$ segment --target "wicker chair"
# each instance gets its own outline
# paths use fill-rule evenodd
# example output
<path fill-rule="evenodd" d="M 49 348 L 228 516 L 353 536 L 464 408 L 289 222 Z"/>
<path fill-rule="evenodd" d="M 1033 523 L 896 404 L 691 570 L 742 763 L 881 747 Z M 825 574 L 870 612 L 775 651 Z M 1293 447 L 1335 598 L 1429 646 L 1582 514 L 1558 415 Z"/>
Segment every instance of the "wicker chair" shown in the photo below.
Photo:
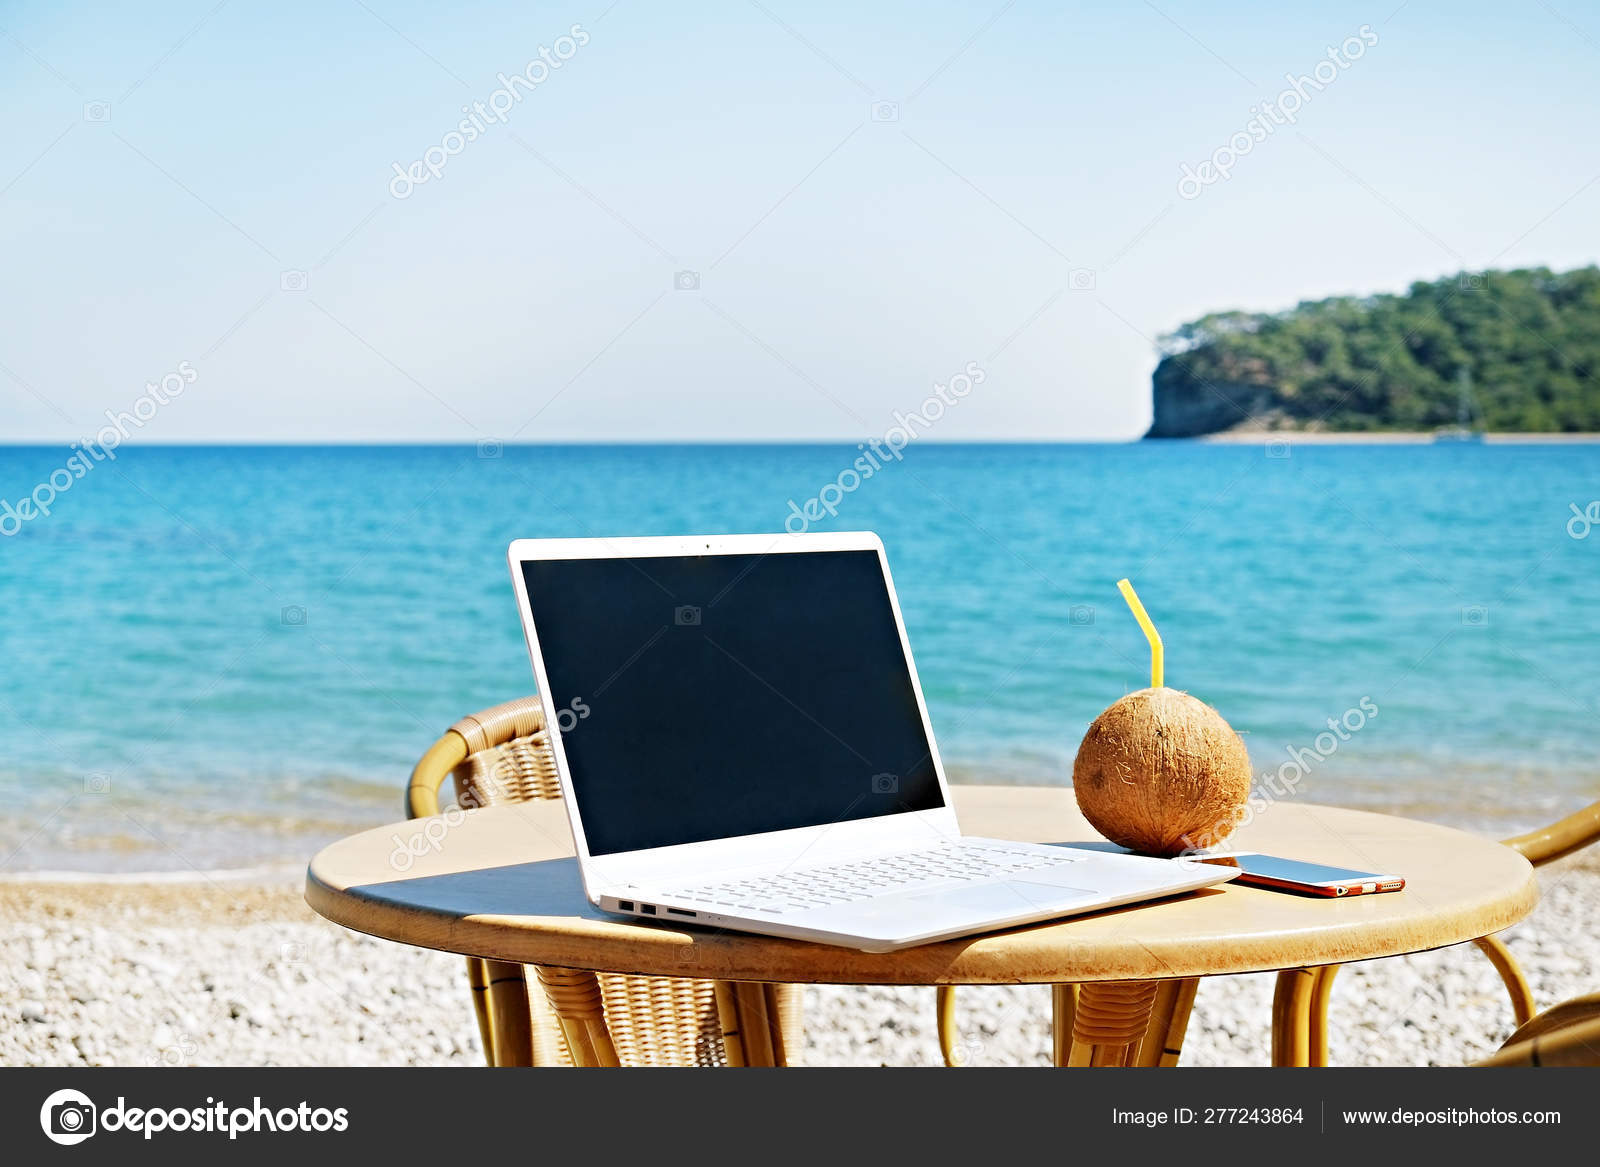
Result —
<path fill-rule="evenodd" d="M 1600 800 L 1549 826 L 1504 841 L 1505 845 L 1517 850 L 1537 868 L 1600 841 Z M 1530 986 L 1510 950 L 1498 936 L 1487 936 L 1474 942 L 1493 964 L 1509 994 L 1519 1035 L 1534 1022 L 1534 1001 Z M 1328 1042 L 1328 1009 L 1333 983 L 1340 966 L 1332 965 L 1311 970 L 1310 1005 L 1309 1065 L 1327 1066 Z M 1580 1006 L 1581 1002 L 1570 1002 L 1558 1009 Z M 1594 1013 L 1600 1016 L 1600 1005 L 1596 1005 Z M 1546 1017 L 1558 1011 L 1551 1010 Z"/>
<path fill-rule="evenodd" d="M 802 1046 L 801 992 L 795 985 L 735 985 L 699 979 L 653 978 L 533 966 L 539 990 L 530 992 L 527 969 L 519 964 L 468 957 L 468 979 L 487 1062 L 490 1066 L 589 1065 L 607 1066 L 787 1064 Z M 465 808 L 561 797 L 541 702 L 537 696 L 518 699 L 459 720 L 426 752 L 411 775 L 407 793 L 407 815 L 413 819 L 439 813 L 439 790 L 446 777 L 455 777 L 457 800 Z"/>

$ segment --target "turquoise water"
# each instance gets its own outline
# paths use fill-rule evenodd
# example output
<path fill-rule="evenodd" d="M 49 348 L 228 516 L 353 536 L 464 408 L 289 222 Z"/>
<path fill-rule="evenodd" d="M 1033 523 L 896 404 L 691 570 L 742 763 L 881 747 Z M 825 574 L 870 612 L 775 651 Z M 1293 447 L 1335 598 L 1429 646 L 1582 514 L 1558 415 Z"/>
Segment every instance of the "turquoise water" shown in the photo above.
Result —
<path fill-rule="evenodd" d="M 1445 820 L 1532 823 L 1600 794 L 1594 741 L 1600 671 L 1600 536 L 1572 538 L 1567 522 L 1600 494 L 1600 447 L 1292 446 L 1168 445 L 920 446 L 843 498 L 823 529 L 876 529 L 886 543 L 942 750 L 954 779 L 1065 783 L 1081 732 L 1104 705 L 1148 681 L 1147 651 L 1113 584 L 1131 575 L 1168 642 L 1167 680 L 1214 703 L 1246 737 L 1258 772 L 1274 773 L 1291 750 L 1318 750 L 1297 795 L 1318 801 L 1396 808 Z M 848 446 L 567 447 L 341 449 L 337 448 L 134 448 L 93 469 L 0 546 L 0 855 L 3 869 L 215 867 L 304 858 L 324 840 L 399 817 L 401 788 L 414 759 L 455 718 L 533 687 L 503 558 L 512 537 L 776 530 L 858 455 Z M 68 450 L 41 446 L 0 449 L 0 496 L 14 502 L 64 463 Z M 1335 741 L 1327 727 L 1366 698 L 1379 713 Z"/>

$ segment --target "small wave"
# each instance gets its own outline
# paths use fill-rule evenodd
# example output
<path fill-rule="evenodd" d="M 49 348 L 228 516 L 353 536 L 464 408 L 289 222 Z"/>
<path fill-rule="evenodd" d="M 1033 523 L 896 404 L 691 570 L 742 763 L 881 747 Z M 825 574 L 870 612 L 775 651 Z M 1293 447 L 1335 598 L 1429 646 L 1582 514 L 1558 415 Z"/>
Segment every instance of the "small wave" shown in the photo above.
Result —
<path fill-rule="evenodd" d="M 74 870 L 35 870 L 15 872 L 0 872 L 0 884 L 9 885 L 50 884 L 105 884 L 128 885 L 153 884 L 176 885 L 223 882 L 256 883 L 279 882 L 286 878 L 298 878 L 304 871 L 303 865 L 283 863 L 244 868 L 205 870 L 96 871 Z"/>

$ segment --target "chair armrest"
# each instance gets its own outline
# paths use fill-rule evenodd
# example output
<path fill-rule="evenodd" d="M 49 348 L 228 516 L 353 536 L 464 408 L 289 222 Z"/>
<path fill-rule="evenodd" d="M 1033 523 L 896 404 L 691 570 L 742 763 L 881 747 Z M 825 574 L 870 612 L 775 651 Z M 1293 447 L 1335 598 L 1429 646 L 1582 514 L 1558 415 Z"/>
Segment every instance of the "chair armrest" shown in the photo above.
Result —
<path fill-rule="evenodd" d="M 1600 1019 L 1600 993 L 1567 1000 L 1522 1023 L 1502 1045 L 1502 1049 L 1554 1032 L 1572 1027 L 1589 1020 Z"/>
<path fill-rule="evenodd" d="M 412 773 L 406 793 L 406 809 L 408 818 L 426 817 L 439 813 L 438 791 L 443 782 L 468 755 L 467 741 L 453 729 L 446 732 L 421 758 Z"/>
<path fill-rule="evenodd" d="M 1476 1064 L 1483 1067 L 1537 1067 L 1600 1066 L 1600 1018 L 1592 1018 L 1557 1028 L 1526 1040 L 1512 1042 L 1491 1057 Z"/>
<path fill-rule="evenodd" d="M 1503 841 L 1505 845 L 1517 850 L 1536 866 L 1555 860 L 1600 840 L 1600 800 L 1546 827 Z"/>

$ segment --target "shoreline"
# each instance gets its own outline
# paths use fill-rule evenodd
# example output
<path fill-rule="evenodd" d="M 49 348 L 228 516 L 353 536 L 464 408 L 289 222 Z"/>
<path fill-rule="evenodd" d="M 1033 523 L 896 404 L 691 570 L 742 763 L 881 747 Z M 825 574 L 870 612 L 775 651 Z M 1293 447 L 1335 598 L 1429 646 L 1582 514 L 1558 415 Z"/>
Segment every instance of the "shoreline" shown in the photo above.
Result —
<path fill-rule="evenodd" d="M 186 858 L 176 844 L 133 851 L 115 846 L 96 845 L 96 837 L 80 838 L 78 847 L 54 848 L 38 856 L 38 865 L 0 868 L 0 889 L 23 885 L 157 885 L 188 887 L 207 884 L 260 885 L 300 878 L 314 854 L 337 839 L 364 830 L 395 826 L 394 822 L 374 818 L 275 841 L 245 855 L 206 848 L 189 848 Z M 1459 788 L 1368 780 L 1355 788 L 1338 779 L 1314 791 L 1302 790 L 1303 800 L 1423 820 L 1497 839 L 1514 836 L 1560 818 L 1593 799 L 1592 789 L 1600 777 L 1588 774 L 1583 781 L 1540 792 L 1537 797 L 1507 797 L 1484 788 L 1477 792 L 1484 797 L 1463 802 Z M 951 775 L 953 786 L 1017 785 L 1054 787 L 1058 783 L 1022 781 L 1012 774 L 960 772 Z"/>
<path fill-rule="evenodd" d="M 1143 439 L 1150 441 L 1194 441 L 1206 444 L 1231 445 L 1264 444 L 1274 442 L 1313 445 L 1471 445 L 1471 442 L 1437 441 L 1434 432 L 1395 431 L 1335 432 L 1289 430 L 1238 430 L 1202 435 L 1186 439 Z M 1507 445 L 1585 445 L 1600 444 L 1600 433 L 1532 433 L 1494 432 L 1481 434 L 1482 444 Z"/>
<path fill-rule="evenodd" d="M 286 862 L 240 868 L 103 871 L 84 869 L 52 869 L 0 871 L 0 888 L 39 885 L 68 887 L 115 886 L 185 887 L 197 884 L 222 883 L 268 886 L 285 880 L 303 877 L 306 864 Z"/>
<path fill-rule="evenodd" d="M 142 895 L 156 902 L 172 896 L 174 904 L 182 904 L 185 896 L 212 885 L 217 891 L 278 890 L 287 887 L 302 888 L 310 858 L 305 861 L 234 869 L 203 869 L 118 871 L 47 869 L 0 872 L 0 907 L 18 895 L 33 891 L 58 891 L 69 898 L 90 892 L 100 892 L 112 897 Z M 1600 846 L 1591 854 L 1579 852 L 1563 861 L 1572 870 L 1600 875 Z M 1439 823 L 1491 839 L 1499 839 L 1505 832 L 1482 826 Z"/>

